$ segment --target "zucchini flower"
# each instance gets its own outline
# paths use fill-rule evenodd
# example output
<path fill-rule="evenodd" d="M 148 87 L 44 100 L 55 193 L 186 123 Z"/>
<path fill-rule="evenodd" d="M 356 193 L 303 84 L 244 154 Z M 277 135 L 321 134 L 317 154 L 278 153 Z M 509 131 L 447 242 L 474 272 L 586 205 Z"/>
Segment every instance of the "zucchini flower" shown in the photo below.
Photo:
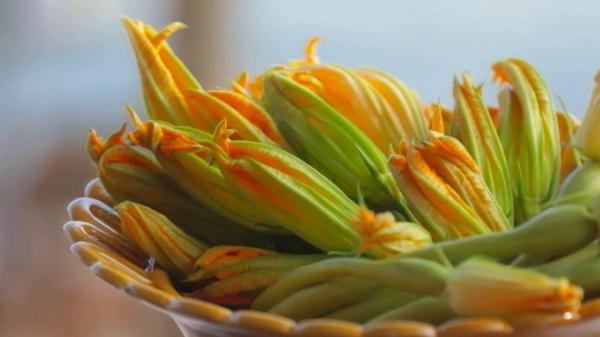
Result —
<path fill-rule="evenodd" d="M 389 164 L 398 186 L 407 197 L 409 206 L 420 223 L 429 230 L 435 241 L 457 238 L 509 229 L 511 225 L 486 185 L 477 165 L 460 142 L 451 137 L 433 133 L 428 142 L 412 143 L 402 142 L 399 147 L 399 153 L 391 156 Z"/>
<path fill-rule="evenodd" d="M 152 27 L 140 21 L 136 21 L 125 17 L 122 21 L 131 42 L 138 66 L 141 81 L 144 100 L 148 116 L 153 119 L 162 120 L 181 125 L 198 125 L 200 121 L 195 120 L 188 103 L 183 96 L 184 90 L 202 90 L 200 85 L 178 57 L 174 53 L 166 42 L 167 38 L 177 30 L 185 27 L 183 23 L 176 22 L 169 25 L 157 33 Z"/>
<path fill-rule="evenodd" d="M 126 124 L 123 124 L 118 130 L 111 134 L 105 139 L 97 135 L 96 131 L 93 129 L 89 129 L 87 137 L 85 144 L 85 149 L 93 163 L 97 164 L 101 157 L 109 148 L 123 144 L 124 144 L 123 136 L 126 131 Z"/>
<path fill-rule="evenodd" d="M 194 270 L 196 261 L 207 248 L 206 244 L 200 242 L 187 235 L 166 217 L 158 212 L 148 207 L 138 204 L 130 202 L 124 202 L 115 207 L 121 221 L 121 229 L 124 234 L 142 250 L 157 261 L 164 269 L 182 279 Z"/>
<path fill-rule="evenodd" d="M 583 292 L 580 287 L 570 284 L 566 278 L 552 278 L 534 270 L 511 267 L 480 258 L 471 258 L 458 266 L 450 277 L 447 286 L 450 304 L 453 310 L 460 314 L 469 315 L 498 315 L 509 316 L 527 312 L 543 312 L 562 313 L 577 310 L 581 303 Z"/>
<path fill-rule="evenodd" d="M 244 199 L 260 212 L 314 246 L 325 251 L 358 252 L 366 252 L 379 257 L 397 254 L 415 249 L 432 241 L 427 232 L 417 224 L 396 222 L 391 212 L 377 215 L 360 207 L 324 176 L 303 161 L 280 149 L 262 143 L 243 141 L 232 141 L 228 139 L 231 130 L 227 130 L 225 120 L 215 132 L 212 148 L 212 156 L 225 177 Z"/>
<path fill-rule="evenodd" d="M 360 192 L 364 195 L 367 204 L 382 208 L 395 208 L 407 219 L 412 220 L 412 216 L 405 206 L 405 201 L 395 184 L 386 163 L 386 158 L 370 139 L 346 118 L 312 91 L 277 70 L 267 72 L 264 78 L 264 89 L 263 102 L 283 132 L 288 142 L 298 155 L 337 185 L 343 192 L 357 200 Z"/>
<path fill-rule="evenodd" d="M 580 148 L 584 155 L 593 160 L 600 160 L 600 139 L 596 133 L 600 124 L 600 72 L 598 72 L 595 78 L 596 84 L 582 123 L 577 132 L 575 138 L 575 144 Z"/>
<path fill-rule="evenodd" d="M 194 127 L 208 132 L 212 132 L 217 123 L 223 118 L 227 118 L 238 131 L 238 136 L 244 139 L 269 143 L 287 147 L 270 116 L 257 104 L 244 95 L 234 91 L 221 90 L 209 91 L 203 91 L 200 85 L 168 46 L 166 39 L 177 30 L 186 26 L 176 21 L 158 32 L 148 25 L 128 18 L 123 18 L 123 23 L 131 42 L 138 65 L 141 80 L 144 99 L 148 115 L 151 119 L 164 121 L 177 125 L 185 125 Z"/>
<path fill-rule="evenodd" d="M 337 65 L 320 63 L 316 51 L 316 44 L 319 38 L 311 38 L 307 44 L 304 59 L 290 61 L 290 66 L 280 71 L 297 83 L 311 91 L 357 127 L 382 151 L 388 151 L 390 146 L 404 139 L 410 139 L 428 136 L 421 105 L 414 92 L 392 76 L 376 69 L 366 68 L 353 70 Z"/>
<path fill-rule="evenodd" d="M 202 115 L 210 126 L 207 130 L 212 131 L 222 119 L 227 119 L 232 127 L 237 131 L 236 135 L 241 139 L 255 141 L 277 145 L 287 148 L 287 145 L 280 134 L 274 122 L 266 111 L 262 107 L 252 100 L 244 95 L 233 91 L 223 90 L 212 90 L 207 92 L 195 91 L 190 91 L 186 93 L 192 107 L 197 114 Z"/>
<path fill-rule="evenodd" d="M 497 201 L 506 218 L 512 223 L 513 215 L 513 201 L 511 177 L 504 152 L 489 112 L 483 100 L 481 86 L 475 87 L 469 74 L 463 74 L 463 84 L 458 79 L 454 80 L 453 94 L 455 101 L 455 105 L 450 134 L 463 144 L 479 168 L 486 184 L 490 191 Z"/>
<path fill-rule="evenodd" d="M 391 75 L 379 70 L 371 68 L 361 68 L 353 70 L 356 74 L 371 84 L 376 93 L 383 99 L 382 109 L 381 109 L 383 120 L 380 116 L 382 127 L 382 131 L 386 128 L 392 128 L 393 134 L 386 141 L 387 147 L 379 146 L 382 151 L 389 151 L 390 140 L 394 140 L 391 144 L 397 144 L 397 140 L 427 139 L 428 133 L 426 122 L 422 105 L 415 91 Z M 374 114 L 371 110 L 368 114 Z"/>
<path fill-rule="evenodd" d="M 428 245 L 432 242 L 431 236 L 427 230 L 417 224 L 409 222 L 397 222 L 392 213 L 387 212 L 376 214 L 362 205 L 359 212 L 359 218 L 354 225 L 363 241 L 358 248 L 358 253 L 369 252 L 376 256 L 384 257 L 407 253 Z"/>
<path fill-rule="evenodd" d="M 359 237 L 350 224 L 358 214 L 358 206 L 337 187 L 313 168 L 291 154 L 272 146 L 255 142 L 233 141 L 228 140 L 231 130 L 227 130 L 224 120 L 215 131 L 214 140 L 212 144 L 212 157 L 228 183 L 248 204 L 247 206 L 263 214 L 274 223 L 278 223 L 307 242 L 324 251 L 334 251 L 353 252 L 358 245 Z"/>
<path fill-rule="evenodd" d="M 534 215 L 540 212 L 553 195 L 558 187 L 560 170 L 560 141 L 558 130 L 556 114 L 545 83 L 533 67 L 521 60 L 515 59 L 507 59 L 496 63 L 492 67 L 495 79 L 502 83 L 506 83 L 510 85 L 503 88 L 499 95 L 500 109 L 498 119 L 498 130 L 512 178 L 516 223 L 520 223 Z"/>
<path fill-rule="evenodd" d="M 150 151 L 139 146 L 119 145 L 110 148 L 101 157 L 97 166 L 98 175 L 103 185 L 112 198 L 117 202 L 130 201 L 145 205 L 163 214 L 179 226 L 187 233 L 210 244 L 257 244 L 259 239 L 255 233 L 244 228 L 198 203 L 171 180 L 162 169 Z"/>
<path fill-rule="evenodd" d="M 563 112 L 557 111 L 557 122 L 559 133 L 561 147 L 560 156 L 560 182 L 563 182 L 566 177 L 574 170 L 578 167 L 582 165 L 582 159 L 578 151 L 574 145 L 574 132 L 577 128 L 579 123 L 578 123 L 577 119 L 567 112 Z"/>
<path fill-rule="evenodd" d="M 201 142 L 210 140 L 210 134 L 198 130 L 178 129 L 157 123 L 146 123 L 139 126 L 134 132 L 130 134 L 130 138 L 141 145 L 149 147 L 153 152 L 161 167 L 176 184 L 188 193 L 202 205 L 234 222 L 254 230 L 278 233 L 287 233 L 279 225 L 269 222 L 266 217 L 255 208 L 240 197 L 223 175 L 218 167 L 211 165 L 208 161 L 211 153 Z M 150 143 L 147 138 L 151 131 L 152 133 Z"/>

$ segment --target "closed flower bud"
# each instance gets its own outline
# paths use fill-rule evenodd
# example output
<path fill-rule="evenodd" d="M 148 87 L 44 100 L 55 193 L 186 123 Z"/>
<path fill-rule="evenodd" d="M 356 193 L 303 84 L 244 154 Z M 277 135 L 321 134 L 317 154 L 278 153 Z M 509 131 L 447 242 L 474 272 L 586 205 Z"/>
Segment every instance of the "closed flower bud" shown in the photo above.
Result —
<path fill-rule="evenodd" d="M 480 87 L 475 87 L 470 77 L 465 73 L 462 83 L 455 78 L 453 92 L 455 105 L 450 134 L 463 144 L 479 168 L 486 184 L 498 203 L 506 217 L 512 222 L 513 216 L 513 197 L 511 177 L 504 152 L 488 109 L 484 102 Z"/>
<path fill-rule="evenodd" d="M 410 144 L 404 142 L 400 144 L 399 153 L 392 155 L 389 164 L 398 186 L 407 198 L 409 206 L 420 223 L 429 230 L 435 241 L 457 238 L 509 229 L 511 225 L 486 185 L 476 164 L 464 147 L 454 138 L 433 133 L 429 141 Z"/>
<path fill-rule="evenodd" d="M 212 132 L 217 123 L 224 117 L 231 121 L 231 125 L 239 131 L 239 136 L 244 139 L 276 144 L 287 148 L 274 123 L 271 118 L 261 107 L 241 93 L 235 91 L 219 90 L 204 92 L 200 85 L 168 46 L 166 40 L 172 33 L 185 26 L 180 23 L 172 23 L 159 32 L 154 31 L 149 25 L 124 17 L 123 24 L 128 34 L 134 51 L 139 70 L 145 104 L 148 115 L 151 119 L 164 121 L 177 125 L 185 125 L 194 127 L 208 132 Z"/>
<path fill-rule="evenodd" d="M 336 186 L 310 166 L 287 152 L 272 146 L 255 142 L 229 141 L 230 130 L 226 130 L 226 123 L 222 122 L 216 130 L 212 147 L 212 157 L 228 183 L 247 202 L 249 207 L 266 216 L 271 222 L 280 224 L 288 230 L 314 246 L 325 251 L 338 251 L 351 252 L 355 250 L 360 239 L 351 226 L 352 221 L 358 214 L 358 206 Z"/>
<path fill-rule="evenodd" d="M 177 22 L 171 24 L 158 33 L 152 27 L 140 21 L 135 21 L 129 18 L 123 18 L 122 21 L 130 39 L 138 66 L 144 100 L 148 116 L 153 119 L 168 121 L 174 124 L 193 125 L 197 124 L 183 95 L 184 90 L 201 90 L 201 87 L 185 66 L 169 47 L 165 40 L 178 29 L 186 26 Z"/>
<path fill-rule="evenodd" d="M 448 282 L 447 289 L 450 304 L 453 310 L 460 314 L 467 315 L 492 315 L 511 316 L 531 312 L 563 313 L 578 310 L 584 293 L 580 287 L 570 284 L 566 278 L 552 278 L 534 270 L 511 267 L 480 258 L 471 258 L 460 265 L 455 269 Z"/>
<path fill-rule="evenodd" d="M 118 130 L 111 134 L 105 139 L 97 135 L 96 131 L 93 129 L 89 129 L 87 137 L 85 144 L 85 149 L 93 163 L 97 164 L 103 154 L 110 148 L 114 146 L 120 145 L 124 143 L 123 136 L 126 130 L 126 124 L 123 124 Z"/>
<path fill-rule="evenodd" d="M 254 230 L 274 232 L 284 232 L 280 226 L 271 222 L 255 208 L 244 200 L 240 198 L 229 182 L 225 179 L 219 168 L 209 163 L 211 154 L 201 141 L 210 141 L 210 134 L 195 130 L 186 131 L 155 123 L 144 126 L 142 130 L 152 130 L 152 139 L 150 147 L 159 162 L 161 167 L 176 184 L 188 193 L 204 206 L 236 223 L 240 224 Z M 143 140 L 143 135 L 147 132 L 140 132 L 136 137 Z"/>
<path fill-rule="evenodd" d="M 98 175 L 105 189 L 116 202 L 130 201 L 148 206 L 164 215 L 191 235 L 211 244 L 255 244 L 259 241 L 255 234 L 202 205 L 197 202 L 170 179 L 160 166 L 150 151 L 139 146 L 125 145 L 118 145 L 107 150 L 102 156 L 97 166 Z"/>
<path fill-rule="evenodd" d="M 317 38 L 311 38 L 307 44 L 304 59 L 290 61 L 290 66 L 281 70 L 286 76 L 313 92 L 334 109 L 357 127 L 382 151 L 388 151 L 390 146 L 404 139 L 428 137 L 427 129 L 421 105 L 414 92 L 392 76 L 381 71 L 370 68 L 350 69 L 337 65 L 320 63 L 316 51 Z"/>
<path fill-rule="evenodd" d="M 521 60 L 515 59 L 507 59 L 496 63 L 492 66 L 495 78 L 501 83 L 508 84 L 501 91 L 499 95 L 500 110 L 498 117 L 498 131 L 512 178 L 516 223 L 520 223 L 540 212 L 553 195 L 558 187 L 560 170 L 560 143 L 556 115 L 547 87 L 543 80 L 533 67 Z"/>
<path fill-rule="evenodd" d="M 356 222 L 355 227 L 362 239 L 362 241 L 358 249 L 358 253 L 367 252 L 378 257 L 383 257 L 397 255 L 407 253 L 425 246 L 431 244 L 431 236 L 428 231 L 419 225 L 411 222 L 397 221 L 391 212 L 387 212 L 376 214 L 363 206 L 360 209 L 359 217 Z"/>
<path fill-rule="evenodd" d="M 388 150 L 390 144 L 396 144 L 400 140 L 404 140 L 425 139 L 429 136 L 426 122 L 424 109 L 415 91 L 391 75 L 379 70 L 371 68 L 361 68 L 353 70 L 356 74 L 371 84 L 376 93 L 383 99 L 381 112 L 379 119 L 382 126 L 380 132 L 389 129 L 390 136 L 386 141 L 386 147 L 379 147 L 384 151 Z"/>
<path fill-rule="evenodd" d="M 383 208 L 395 208 L 408 219 L 412 219 L 410 212 L 406 209 L 404 199 L 395 184 L 386 164 L 386 158 L 370 139 L 346 118 L 312 91 L 278 71 L 270 71 L 265 75 L 263 101 L 267 109 L 279 126 L 290 145 L 298 155 L 328 178 L 347 194 L 357 200 L 359 192 L 363 194 L 368 204 Z"/>
<path fill-rule="evenodd" d="M 125 202 L 116 206 L 115 209 L 118 213 L 121 220 L 121 228 L 124 234 L 134 243 L 147 254 L 155 259 L 164 269 L 180 278 L 185 277 L 194 270 L 196 261 L 202 254 L 207 249 L 206 245 L 194 239 L 186 234 L 169 220 L 168 218 L 146 206 L 130 202 Z"/>
<path fill-rule="evenodd" d="M 600 126 L 600 72 L 595 76 L 596 85 L 594 89 L 586 112 L 582 123 L 577 131 L 575 138 L 575 144 L 580 148 L 584 155 L 593 160 L 600 161 L 600 138 L 597 133 Z"/>

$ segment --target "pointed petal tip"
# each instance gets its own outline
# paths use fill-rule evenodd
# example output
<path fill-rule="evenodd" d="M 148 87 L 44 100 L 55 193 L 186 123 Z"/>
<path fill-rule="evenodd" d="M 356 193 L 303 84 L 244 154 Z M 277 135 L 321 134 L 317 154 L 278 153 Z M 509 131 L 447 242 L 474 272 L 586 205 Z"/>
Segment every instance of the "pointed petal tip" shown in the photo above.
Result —
<path fill-rule="evenodd" d="M 181 29 L 185 29 L 188 26 L 181 22 L 176 21 L 167 25 L 156 34 L 154 36 L 152 39 L 152 44 L 156 47 L 160 46 L 163 42 L 167 40 L 172 34 Z"/>

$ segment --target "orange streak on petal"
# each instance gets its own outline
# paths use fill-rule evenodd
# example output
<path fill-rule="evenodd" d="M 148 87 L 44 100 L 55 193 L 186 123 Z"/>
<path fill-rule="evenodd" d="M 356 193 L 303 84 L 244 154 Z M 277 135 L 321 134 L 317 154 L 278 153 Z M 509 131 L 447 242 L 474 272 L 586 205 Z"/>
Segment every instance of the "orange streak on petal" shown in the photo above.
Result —
<path fill-rule="evenodd" d="M 125 134 L 127 126 L 125 122 L 117 131 L 109 136 L 106 141 L 105 145 L 108 147 L 124 144 L 123 135 Z"/>
<path fill-rule="evenodd" d="M 495 106 L 488 106 L 487 108 L 490 114 L 493 123 L 497 128 L 499 113 L 499 107 Z"/>
<path fill-rule="evenodd" d="M 443 113 L 441 107 L 438 105 L 434 105 L 430 108 L 433 110 L 433 117 L 432 117 L 430 129 L 437 132 L 444 133 L 444 122 Z"/>
<path fill-rule="evenodd" d="M 266 136 L 277 143 L 282 142 L 281 138 L 276 130 L 273 122 L 265 111 L 257 104 L 245 96 L 239 93 L 230 91 L 209 91 L 210 95 L 217 98 L 235 110 L 252 124 L 259 128 Z"/>
<path fill-rule="evenodd" d="M 287 200 L 269 190 L 244 169 L 234 164 L 228 164 L 229 173 L 236 176 L 235 180 L 240 184 L 244 184 L 245 188 L 252 191 L 253 196 L 261 199 L 272 206 L 288 212 L 292 217 L 299 212 L 298 208 L 294 205 L 290 204 Z"/>
<path fill-rule="evenodd" d="M 180 132 L 173 131 L 166 129 L 161 129 L 159 137 L 159 147 L 160 151 L 168 157 L 172 157 L 174 152 L 193 152 L 198 155 L 202 157 L 208 156 L 206 150 L 195 141 L 189 138 Z"/>
<path fill-rule="evenodd" d="M 229 144 L 229 151 L 228 153 L 231 158 L 236 158 L 249 157 L 264 165 L 280 172 L 292 178 L 299 183 L 318 189 L 320 186 L 315 186 L 313 179 L 295 167 L 288 165 L 284 162 L 264 151 L 257 151 L 253 148 L 245 146 L 240 146 L 234 142 Z"/>
<path fill-rule="evenodd" d="M 202 298 L 205 300 L 212 303 L 224 305 L 237 306 L 247 306 L 251 305 L 255 297 L 247 295 L 226 295 L 222 296 L 207 298 Z"/>
<path fill-rule="evenodd" d="M 497 65 L 493 65 L 492 68 L 492 80 L 497 82 L 501 84 L 508 83 L 510 79 L 509 78 L 505 73 L 501 71 L 500 67 Z"/>
<path fill-rule="evenodd" d="M 442 138 L 432 137 L 429 143 L 424 146 L 421 151 L 423 152 L 426 158 L 441 157 L 446 160 L 454 162 L 457 161 L 462 163 L 475 172 L 480 173 L 478 165 L 462 145 L 458 141 L 454 142 L 446 138 Z"/>
<path fill-rule="evenodd" d="M 429 187 L 422 182 L 415 180 L 420 191 L 439 213 L 443 214 L 446 219 L 456 224 L 460 224 L 463 219 L 461 215 L 457 214 L 455 210 L 448 205 L 448 199 L 452 200 L 466 210 L 471 210 L 468 206 L 455 190 L 444 181 L 427 163 L 420 152 L 413 148 L 409 153 L 409 163 L 411 172 L 417 171 L 422 175 L 427 176 Z"/>
<path fill-rule="evenodd" d="M 89 129 L 88 132 L 87 142 L 88 146 L 93 148 L 100 154 L 104 152 L 105 148 L 104 143 L 105 143 L 104 139 L 97 134 L 96 130 L 92 129 Z"/>
<path fill-rule="evenodd" d="M 197 261 L 197 266 L 204 269 L 218 267 L 226 264 L 259 257 L 278 255 L 277 252 L 257 248 L 241 246 L 216 246 L 207 250 Z"/>

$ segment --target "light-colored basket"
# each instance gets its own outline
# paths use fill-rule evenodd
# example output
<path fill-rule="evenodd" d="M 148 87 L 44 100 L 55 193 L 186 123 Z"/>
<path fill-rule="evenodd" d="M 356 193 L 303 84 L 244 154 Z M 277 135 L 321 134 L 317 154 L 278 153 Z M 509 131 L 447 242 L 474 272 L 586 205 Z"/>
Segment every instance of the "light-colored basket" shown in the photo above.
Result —
<path fill-rule="evenodd" d="M 119 289 L 173 318 L 185 336 L 220 337 L 269 337 L 274 336 L 331 337 L 461 337 L 479 336 L 492 337 L 498 336 L 573 337 L 600 337 L 600 299 L 586 302 L 577 314 L 561 315 L 531 315 L 514 318 L 509 321 L 498 318 L 477 318 L 453 320 L 438 326 L 411 321 L 389 321 L 370 326 L 364 326 L 348 322 L 326 319 L 315 319 L 298 322 L 276 315 L 248 310 L 233 311 L 227 308 L 197 299 L 182 297 L 172 286 L 166 273 L 160 269 L 146 270 L 147 256 L 137 248 L 129 243 L 118 230 L 119 221 L 111 207 L 111 201 L 97 180 L 92 180 L 85 189 L 85 197 L 74 200 L 68 207 L 70 219 L 63 227 L 72 244 L 71 249 L 94 274 Z"/>

